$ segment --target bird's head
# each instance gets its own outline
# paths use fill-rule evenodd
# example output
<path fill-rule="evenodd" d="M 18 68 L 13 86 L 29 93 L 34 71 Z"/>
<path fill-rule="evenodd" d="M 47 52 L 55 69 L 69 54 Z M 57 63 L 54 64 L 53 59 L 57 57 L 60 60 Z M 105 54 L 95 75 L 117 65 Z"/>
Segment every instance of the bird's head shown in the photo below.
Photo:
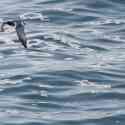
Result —
<path fill-rule="evenodd" d="M 19 19 L 20 20 L 7 21 L 2 23 L 1 28 L 1 32 L 11 32 L 16 31 L 17 35 L 19 40 L 26 49 L 27 47 L 27 41 L 26 36 L 24 30 L 24 21 L 23 21 Z"/>
<path fill-rule="evenodd" d="M 15 31 L 16 26 L 16 22 L 10 21 L 6 21 L 8 22 L 3 22 L 1 26 L 1 31 L 4 32 L 11 32 Z"/>

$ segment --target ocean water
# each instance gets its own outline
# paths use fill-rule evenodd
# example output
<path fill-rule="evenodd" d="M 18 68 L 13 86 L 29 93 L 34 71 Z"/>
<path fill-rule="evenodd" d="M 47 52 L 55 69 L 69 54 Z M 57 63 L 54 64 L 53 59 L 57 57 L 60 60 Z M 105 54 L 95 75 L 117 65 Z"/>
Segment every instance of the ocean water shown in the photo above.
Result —
<path fill-rule="evenodd" d="M 26 19 L 25 24 L 25 30 L 28 41 L 28 49 L 25 49 L 19 42 L 15 42 L 17 39 L 15 32 L 0 32 L 0 125 L 125 125 L 125 1 L 123 0 L 0 0 L 0 20 L 16 19 L 19 15 L 22 19 Z"/>

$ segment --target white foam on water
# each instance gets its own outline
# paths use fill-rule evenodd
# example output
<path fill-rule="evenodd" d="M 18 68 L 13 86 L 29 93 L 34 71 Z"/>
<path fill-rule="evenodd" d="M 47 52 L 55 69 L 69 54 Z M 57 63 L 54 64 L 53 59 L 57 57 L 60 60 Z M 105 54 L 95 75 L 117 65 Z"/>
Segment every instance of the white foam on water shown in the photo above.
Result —
<path fill-rule="evenodd" d="M 48 92 L 44 90 L 42 90 L 41 92 L 40 90 L 40 95 L 44 97 L 48 97 Z"/>
<path fill-rule="evenodd" d="M 111 88 L 111 85 L 103 85 L 105 84 L 101 85 L 103 84 L 98 84 L 94 82 L 92 82 L 88 80 L 79 80 L 81 81 L 77 81 L 75 82 L 79 82 L 81 86 L 88 87 L 90 87 L 101 88 L 99 89 L 104 88 Z"/>

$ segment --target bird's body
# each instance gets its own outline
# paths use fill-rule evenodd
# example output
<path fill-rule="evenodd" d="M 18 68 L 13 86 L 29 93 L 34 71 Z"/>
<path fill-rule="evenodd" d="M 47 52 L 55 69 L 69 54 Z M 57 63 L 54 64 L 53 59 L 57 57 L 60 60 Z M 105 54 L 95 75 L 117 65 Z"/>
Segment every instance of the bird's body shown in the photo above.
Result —
<path fill-rule="evenodd" d="M 24 26 L 23 22 L 21 22 L 20 20 L 16 22 L 16 32 L 19 40 L 26 49 L 27 47 L 27 41 L 26 36 L 24 30 Z"/>
<path fill-rule="evenodd" d="M 15 21 L 11 21 L 3 22 L 3 23 L 1 27 L 1 31 L 4 32 L 5 31 L 4 27 L 6 26 L 4 25 L 8 25 L 15 28 L 18 38 L 18 39 L 26 49 L 27 47 L 27 41 L 24 29 L 24 25 L 23 21 L 21 21 L 20 19 Z"/>

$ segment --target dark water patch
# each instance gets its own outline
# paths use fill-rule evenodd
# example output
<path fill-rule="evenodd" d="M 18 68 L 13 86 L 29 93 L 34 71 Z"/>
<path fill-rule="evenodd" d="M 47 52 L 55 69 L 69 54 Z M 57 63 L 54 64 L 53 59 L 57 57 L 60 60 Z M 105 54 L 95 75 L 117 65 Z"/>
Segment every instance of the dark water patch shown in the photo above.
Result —
<path fill-rule="evenodd" d="M 125 4 L 125 1 L 119 0 L 108 0 L 113 2 L 112 3 Z"/>
<path fill-rule="evenodd" d="M 118 40 L 106 39 L 97 39 L 94 41 L 99 42 L 102 44 L 103 42 L 103 45 L 112 46 L 112 45 L 116 45 L 123 44 L 125 42 Z"/>
<path fill-rule="evenodd" d="M 102 1 L 96 0 L 98 1 L 88 2 L 87 6 L 90 8 L 102 9 L 106 8 L 104 9 L 113 8 L 113 5 L 107 1 L 104 1 L 100 0 Z"/>
<path fill-rule="evenodd" d="M 3 77 L 2 78 L 2 79 L 6 79 L 15 80 L 21 80 L 27 78 L 29 76 L 22 74 L 13 76 L 9 77 L 5 77 L 7 78 Z"/>
<path fill-rule="evenodd" d="M 46 1 L 43 1 L 36 4 L 48 4 L 49 5 L 54 4 L 58 4 L 63 3 L 68 1 L 64 0 L 60 1 L 56 0 L 50 0 Z"/>
<path fill-rule="evenodd" d="M 2 52 L 5 56 L 8 55 L 8 56 L 11 55 L 15 54 L 14 50 L 10 48 L 9 50 L 9 48 L 6 50 L 1 50 L 1 54 Z"/>
<path fill-rule="evenodd" d="M 90 123 L 94 123 L 98 125 L 100 124 L 103 125 L 110 123 L 114 125 L 121 124 L 119 125 L 123 125 L 125 121 L 124 120 L 124 115 L 115 115 L 117 116 L 112 116 L 100 119 L 92 120 L 89 121 L 91 122 L 87 121 Z"/>
<path fill-rule="evenodd" d="M 82 45 L 81 48 L 88 48 L 98 51 L 108 51 L 108 48 L 103 47 L 94 45 Z"/>
<path fill-rule="evenodd" d="M 5 42 L 4 41 L 0 41 L 0 44 L 5 44 Z"/>
<path fill-rule="evenodd" d="M 38 89 L 41 89 L 39 87 L 32 85 L 26 85 L 22 86 L 15 86 L 8 88 L 7 88 L 1 92 L 4 94 L 8 94 L 11 95 L 9 94 L 16 95 L 17 95 L 23 92 L 24 93 L 28 93 L 33 90 L 35 89 L 36 90 L 37 89 L 39 91 Z"/>

